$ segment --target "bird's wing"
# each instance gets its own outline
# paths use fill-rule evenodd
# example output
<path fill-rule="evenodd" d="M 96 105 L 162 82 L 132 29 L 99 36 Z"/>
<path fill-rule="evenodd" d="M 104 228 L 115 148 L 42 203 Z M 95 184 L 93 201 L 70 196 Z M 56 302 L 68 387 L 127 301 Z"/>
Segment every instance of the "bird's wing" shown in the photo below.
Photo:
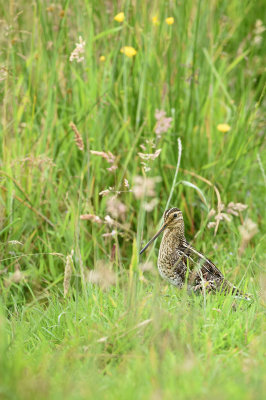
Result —
<path fill-rule="evenodd" d="M 188 260 L 193 264 L 197 264 L 203 275 L 205 274 L 213 276 L 217 278 L 219 278 L 224 279 L 223 275 L 219 269 L 214 265 L 212 261 L 207 258 L 201 253 L 199 252 L 192 246 L 187 242 L 183 240 L 179 248 L 179 249 Z M 210 278 L 209 276 L 208 279 Z"/>

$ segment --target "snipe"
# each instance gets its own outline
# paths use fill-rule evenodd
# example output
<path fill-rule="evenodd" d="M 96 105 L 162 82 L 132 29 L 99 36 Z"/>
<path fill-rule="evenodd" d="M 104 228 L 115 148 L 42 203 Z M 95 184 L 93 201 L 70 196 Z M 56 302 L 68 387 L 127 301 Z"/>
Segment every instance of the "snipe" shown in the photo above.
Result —
<path fill-rule="evenodd" d="M 163 232 L 163 237 L 160 245 L 158 261 L 158 267 L 160 275 L 169 282 L 175 286 L 182 288 L 187 282 L 187 288 L 196 291 L 207 292 L 211 291 L 218 292 L 231 293 L 248 299 L 248 295 L 245 295 L 227 280 L 216 266 L 206 257 L 186 241 L 184 230 L 184 222 L 182 212 L 177 208 L 172 208 L 164 212 L 164 222 L 161 228 L 139 253 L 142 254 L 153 241 Z"/>

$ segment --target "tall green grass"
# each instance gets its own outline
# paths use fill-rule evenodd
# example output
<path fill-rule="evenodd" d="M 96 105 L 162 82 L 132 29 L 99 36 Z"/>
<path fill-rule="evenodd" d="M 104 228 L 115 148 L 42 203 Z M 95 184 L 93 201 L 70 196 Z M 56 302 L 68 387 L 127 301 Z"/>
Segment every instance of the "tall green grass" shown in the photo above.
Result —
<path fill-rule="evenodd" d="M 263 1 L 140 1 L 129 2 L 87 1 L 27 2 L 0 2 L 2 16 L 0 77 L 1 109 L 0 225 L 1 243 L 0 286 L 2 310 L 0 320 L 0 398 L 152 398 L 231 398 L 257 399 L 263 396 L 263 295 L 263 248 L 265 179 L 263 149 L 265 53 L 263 24 L 259 22 L 266 10 Z M 229 279 L 255 296 L 251 305 L 220 296 L 190 297 L 165 284 L 156 274 L 157 246 L 140 260 L 137 254 L 142 241 L 146 241 L 154 233 L 167 203 L 183 210 L 187 238 L 208 255 Z M 108 198 L 98 194 L 111 187 L 120 193 L 117 198 L 127 207 L 124 220 L 118 219 L 117 236 L 102 237 L 115 228 L 80 219 L 81 214 L 94 214 L 102 219 L 109 214 L 107 207 Z M 228 222 L 221 221 L 217 234 L 207 227 L 209 210 L 217 207 L 217 190 L 225 206 L 230 202 L 247 204 L 248 209 Z M 137 199 L 132 191 L 136 176 L 159 177 L 154 196 L 159 202 L 152 212 L 145 212 L 144 203 L 147 199 Z M 100 263 L 111 265 L 116 284 L 106 290 L 88 282 L 88 272 Z M 243 253 L 239 253 L 241 238 L 239 227 L 247 216 L 258 225 L 258 231 Z M 155 133 L 155 113 L 158 108 L 174 119 L 171 128 L 158 139 Z M 68 296 L 63 298 L 63 283 L 66 258 L 74 249 L 74 265 Z M 80 35 L 86 43 L 83 63 L 68 61 Z M 89 150 L 111 152 L 116 156 L 117 170 L 108 172 L 108 163 Z M 155 149 L 162 149 L 159 158 L 148 162 L 150 170 L 145 172 L 138 152 L 154 153 Z M 75 123 L 84 141 L 85 151 L 79 151 L 69 124 Z M 142 272 L 138 265 L 148 258 L 154 264 L 154 272 Z M 136 57 L 128 58 L 119 51 L 124 46 L 133 46 L 137 51 Z M 125 21 L 121 23 L 112 20 L 119 11 L 125 11 Z M 225 122 L 232 128 L 226 133 L 220 132 L 216 126 Z M 177 138 L 182 142 L 181 167 L 176 169 L 180 149 Z M 174 16 L 174 25 L 167 25 L 164 18 Z M 159 23 L 154 25 L 151 18 L 156 15 Z M 126 178 L 130 184 L 129 190 L 123 185 Z"/>

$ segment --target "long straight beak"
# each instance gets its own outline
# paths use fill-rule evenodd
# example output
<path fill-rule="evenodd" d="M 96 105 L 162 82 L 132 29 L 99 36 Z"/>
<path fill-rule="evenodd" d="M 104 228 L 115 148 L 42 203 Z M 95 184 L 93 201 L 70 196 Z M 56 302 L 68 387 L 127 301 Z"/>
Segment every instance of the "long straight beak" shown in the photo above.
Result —
<path fill-rule="evenodd" d="M 164 223 L 164 224 L 160 229 L 154 236 L 145 246 L 140 252 L 139 255 L 141 255 L 150 245 L 166 228 L 168 224 L 169 223 Z"/>

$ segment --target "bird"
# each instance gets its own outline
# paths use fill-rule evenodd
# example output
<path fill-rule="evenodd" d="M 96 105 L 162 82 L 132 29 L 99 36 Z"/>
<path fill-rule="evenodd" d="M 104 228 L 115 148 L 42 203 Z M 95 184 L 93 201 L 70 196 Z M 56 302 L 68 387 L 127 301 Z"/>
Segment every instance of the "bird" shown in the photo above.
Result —
<path fill-rule="evenodd" d="M 182 211 L 178 208 L 174 207 L 165 211 L 163 215 L 163 224 L 159 230 L 140 252 L 140 256 L 162 232 L 163 236 L 160 246 L 158 261 L 158 269 L 161 277 L 176 287 L 182 289 L 187 283 L 187 289 L 197 293 L 218 292 L 226 294 L 230 293 L 236 297 L 244 298 L 250 301 L 250 296 L 241 292 L 238 288 L 228 281 L 212 261 L 208 259 L 205 255 L 198 251 L 186 240 L 184 222 Z"/>

